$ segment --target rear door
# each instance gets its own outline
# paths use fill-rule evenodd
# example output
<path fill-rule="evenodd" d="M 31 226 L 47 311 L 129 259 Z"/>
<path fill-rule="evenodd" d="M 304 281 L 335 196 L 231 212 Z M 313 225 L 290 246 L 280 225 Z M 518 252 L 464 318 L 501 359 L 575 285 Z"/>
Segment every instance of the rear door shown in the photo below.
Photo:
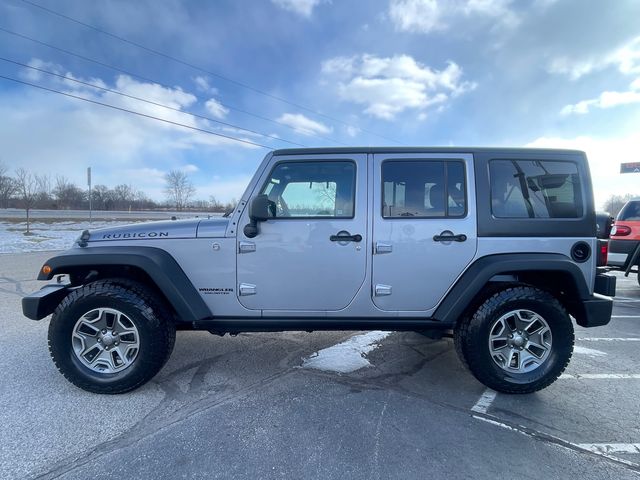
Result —
<path fill-rule="evenodd" d="M 477 244 L 473 158 L 470 154 L 448 154 L 374 154 L 373 270 L 372 281 L 373 301 L 378 308 L 387 311 L 422 311 L 434 308 L 475 256 Z"/>

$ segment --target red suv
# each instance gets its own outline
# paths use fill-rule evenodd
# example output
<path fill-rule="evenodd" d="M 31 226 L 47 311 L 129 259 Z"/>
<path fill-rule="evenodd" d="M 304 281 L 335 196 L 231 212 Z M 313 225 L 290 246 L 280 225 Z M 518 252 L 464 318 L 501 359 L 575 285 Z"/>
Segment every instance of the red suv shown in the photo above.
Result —
<path fill-rule="evenodd" d="M 608 260 L 608 265 L 617 269 L 624 270 L 626 275 L 632 271 L 638 272 L 638 266 L 640 262 L 640 198 L 627 202 L 618 215 L 610 234 Z M 640 274 L 637 279 L 640 285 Z M 631 269 L 636 266 L 636 270 Z"/>

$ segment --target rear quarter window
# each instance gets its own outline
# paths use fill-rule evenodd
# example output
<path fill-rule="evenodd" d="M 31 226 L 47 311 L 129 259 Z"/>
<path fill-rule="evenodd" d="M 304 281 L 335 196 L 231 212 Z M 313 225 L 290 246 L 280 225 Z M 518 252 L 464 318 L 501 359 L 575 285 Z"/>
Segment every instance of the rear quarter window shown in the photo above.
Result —
<path fill-rule="evenodd" d="M 585 209 L 577 165 L 571 161 L 533 160 L 490 160 L 489 165 L 492 215 L 497 218 L 579 218 L 583 217 Z"/>
<path fill-rule="evenodd" d="M 617 220 L 626 221 L 640 221 L 640 201 L 629 201 L 623 208 L 618 215 Z"/>

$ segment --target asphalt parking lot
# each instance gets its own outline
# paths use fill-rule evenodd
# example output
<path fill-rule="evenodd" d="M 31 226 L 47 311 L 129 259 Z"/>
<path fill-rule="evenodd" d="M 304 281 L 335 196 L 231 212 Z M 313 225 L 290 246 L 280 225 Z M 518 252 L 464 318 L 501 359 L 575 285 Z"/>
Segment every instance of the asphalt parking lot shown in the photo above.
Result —
<path fill-rule="evenodd" d="M 77 389 L 59 375 L 48 355 L 46 337 L 48 321 L 34 322 L 21 317 L 20 298 L 41 285 L 31 279 L 50 253 L 0 255 L 0 478 L 368 478 L 582 478 L 638 478 L 640 474 L 640 290 L 636 278 L 619 278 L 613 320 L 608 326 L 589 330 L 577 327 L 574 357 L 563 377 L 544 391 L 525 396 L 509 396 L 488 391 L 461 367 L 449 339 L 432 340 L 415 333 L 390 333 L 367 356 L 371 366 L 347 373 L 302 368 L 304 360 L 321 350 L 352 338 L 359 333 L 336 332 L 247 334 L 222 338 L 199 332 L 180 332 L 172 358 L 153 381 L 133 393 L 117 396 L 100 396 Z"/>

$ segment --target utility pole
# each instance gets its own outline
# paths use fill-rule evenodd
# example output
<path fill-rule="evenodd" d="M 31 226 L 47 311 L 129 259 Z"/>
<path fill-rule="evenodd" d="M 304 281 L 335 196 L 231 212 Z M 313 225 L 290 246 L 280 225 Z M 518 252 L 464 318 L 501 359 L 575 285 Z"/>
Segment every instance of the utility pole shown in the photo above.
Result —
<path fill-rule="evenodd" d="M 92 190 L 91 171 L 91 167 L 87 167 L 87 182 L 89 190 L 89 222 L 91 225 L 92 221 Z"/>

